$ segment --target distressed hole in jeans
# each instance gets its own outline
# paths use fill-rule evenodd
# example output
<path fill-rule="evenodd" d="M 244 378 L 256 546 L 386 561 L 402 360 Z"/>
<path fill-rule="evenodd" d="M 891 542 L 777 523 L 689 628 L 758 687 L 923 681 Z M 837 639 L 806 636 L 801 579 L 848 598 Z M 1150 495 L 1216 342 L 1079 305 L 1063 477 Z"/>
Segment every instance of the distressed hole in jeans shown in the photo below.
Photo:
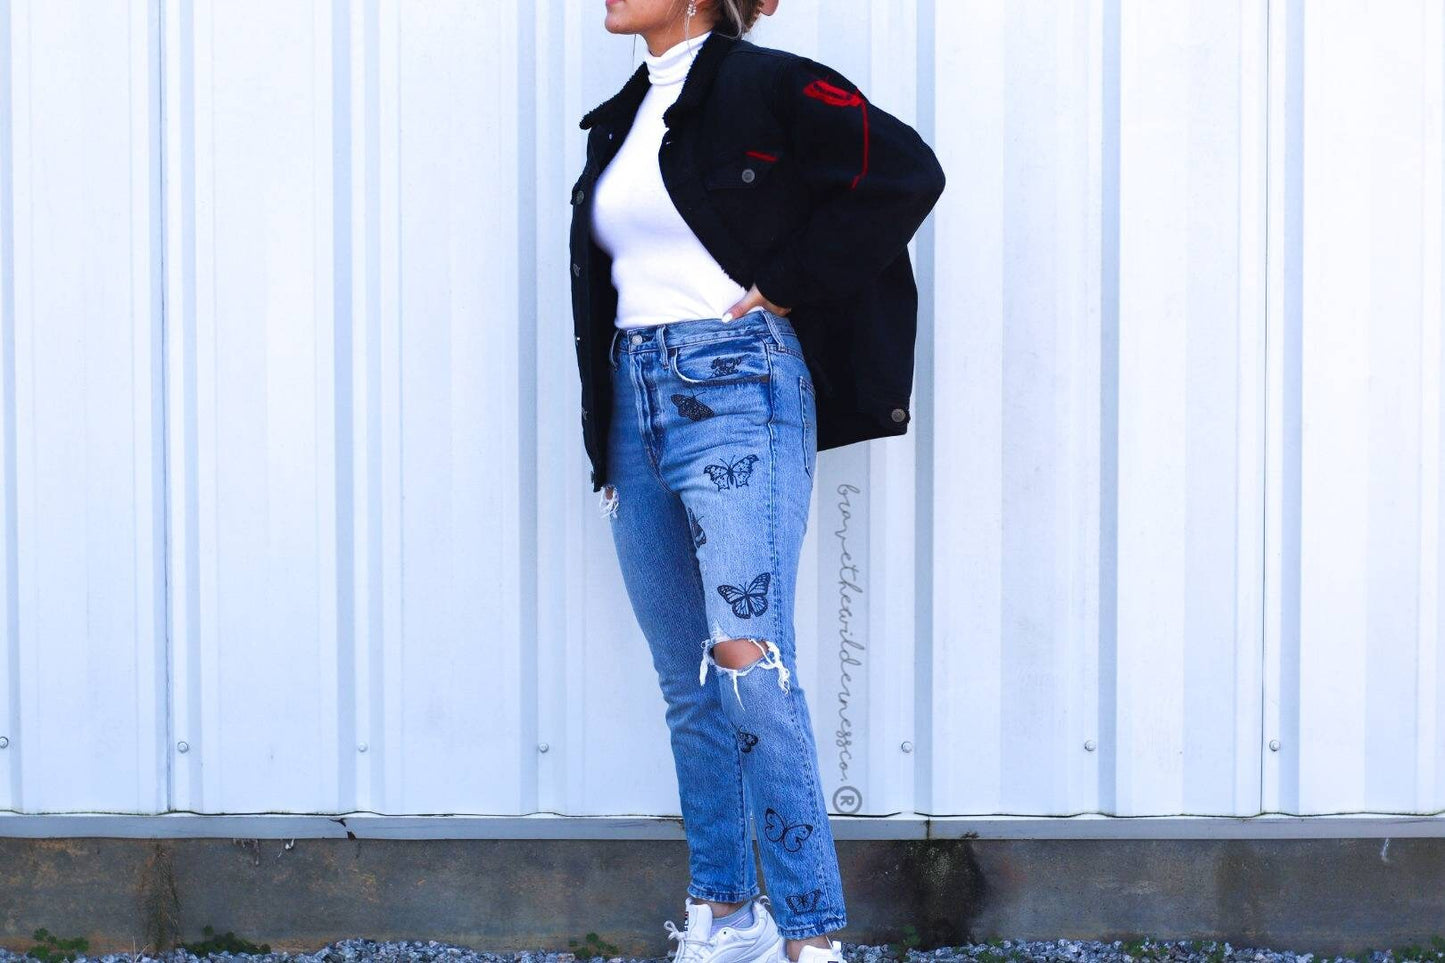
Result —
<path fill-rule="evenodd" d="M 781 652 L 773 640 L 746 636 L 729 638 L 718 624 L 714 621 L 710 637 L 702 641 L 702 657 L 699 673 L 699 685 L 705 684 L 707 668 L 710 662 L 719 673 L 730 677 L 739 705 L 743 705 L 738 686 L 738 679 L 759 667 L 776 670 L 779 688 L 786 693 L 789 687 L 790 672 L 783 662 Z M 734 638 L 751 642 L 763 652 L 759 657 L 740 668 L 734 668 L 717 663 L 712 652 L 714 646 Z"/>
<path fill-rule="evenodd" d="M 599 500 L 599 507 L 602 517 L 617 518 L 619 499 L 616 488 L 610 484 L 604 486 L 600 493 Z"/>

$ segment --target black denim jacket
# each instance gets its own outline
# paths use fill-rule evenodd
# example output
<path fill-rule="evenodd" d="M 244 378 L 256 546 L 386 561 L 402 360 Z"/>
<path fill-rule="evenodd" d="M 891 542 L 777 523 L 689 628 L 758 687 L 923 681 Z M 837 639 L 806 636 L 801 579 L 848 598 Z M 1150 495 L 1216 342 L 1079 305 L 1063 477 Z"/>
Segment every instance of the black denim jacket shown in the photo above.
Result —
<path fill-rule="evenodd" d="M 945 175 L 932 150 L 910 126 L 871 103 L 840 72 L 808 58 L 713 31 L 697 52 L 677 99 L 662 115 L 667 129 L 658 153 L 662 180 L 683 220 L 728 275 L 746 290 L 755 284 L 766 299 L 783 308 L 798 334 L 816 390 L 818 451 L 907 431 L 916 341 L 917 291 L 906 246 L 944 191 Z M 615 323 L 617 293 L 611 282 L 611 259 L 590 237 L 592 186 L 625 139 L 650 81 L 642 63 L 621 90 L 581 118 L 580 127 L 589 131 L 584 169 L 572 189 L 571 286 L 585 447 L 591 460 L 593 491 L 604 486 L 612 385 L 608 354 Z"/>

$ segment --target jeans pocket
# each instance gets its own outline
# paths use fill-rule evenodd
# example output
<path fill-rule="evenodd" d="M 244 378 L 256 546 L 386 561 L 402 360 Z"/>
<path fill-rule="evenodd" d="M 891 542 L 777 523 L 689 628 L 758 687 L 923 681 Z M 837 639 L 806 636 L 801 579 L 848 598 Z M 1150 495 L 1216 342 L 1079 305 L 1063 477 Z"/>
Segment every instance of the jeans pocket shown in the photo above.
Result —
<path fill-rule="evenodd" d="M 668 349 L 674 374 L 683 382 L 699 386 L 714 386 L 768 381 L 770 373 L 770 365 L 765 341 L 761 336 L 749 334 L 738 337 L 677 346 Z"/>
<path fill-rule="evenodd" d="M 800 408 L 802 431 L 803 466 L 809 477 L 813 478 L 816 458 L 816 405 L 814 389 L 807 377 L 799 375 Z"/>

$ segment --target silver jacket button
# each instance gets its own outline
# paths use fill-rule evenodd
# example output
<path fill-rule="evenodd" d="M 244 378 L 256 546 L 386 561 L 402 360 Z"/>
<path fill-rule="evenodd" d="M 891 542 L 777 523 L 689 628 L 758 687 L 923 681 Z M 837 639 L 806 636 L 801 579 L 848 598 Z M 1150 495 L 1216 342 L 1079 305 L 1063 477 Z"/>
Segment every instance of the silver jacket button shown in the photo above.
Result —
<path fill-rule="evenodd" d="M 892 420 L 896 422 L 903 422 L 907 417 L 907 412 L 902 408 L 894 408 L 891 413 Z"/>
<path fill-rule="evenodd" d="M 580 266 L 575 262 L 571 264 L 571 270 L 575 277 L 580 277 Z"/>
<path fill-rule="evenodd" d="M 574 339 L 577 343 L 581 343 L 582 339 L 580 335 L 576 335 Z"/>
<path fill-rule="evenodd" d="M 584 197 L 584 192 L 580 188 L 574 193 L 574 197 L 573 201 L 574 205 L 581 204 Z"/>
<path fill-rule="evenodd" d="M 755 178 L 755 171 L 751 168 L 745 168 L 741 174 L 741 179 L 746 183 L 751 183 Z"/>

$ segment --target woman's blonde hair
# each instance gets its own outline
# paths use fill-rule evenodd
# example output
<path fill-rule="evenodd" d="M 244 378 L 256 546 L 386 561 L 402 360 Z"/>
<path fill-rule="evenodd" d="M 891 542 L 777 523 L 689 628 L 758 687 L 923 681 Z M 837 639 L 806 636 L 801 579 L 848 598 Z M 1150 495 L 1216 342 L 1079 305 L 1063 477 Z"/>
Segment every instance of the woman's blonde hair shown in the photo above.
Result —
<path fill-rule="evenodd" d="M 750 31 L 761 13 L 762 0 L 714 0 L 714 7 L 716 14 L 716 29 L 722 28 L 726 32 L 734 36 L 740 36 Z"/>

